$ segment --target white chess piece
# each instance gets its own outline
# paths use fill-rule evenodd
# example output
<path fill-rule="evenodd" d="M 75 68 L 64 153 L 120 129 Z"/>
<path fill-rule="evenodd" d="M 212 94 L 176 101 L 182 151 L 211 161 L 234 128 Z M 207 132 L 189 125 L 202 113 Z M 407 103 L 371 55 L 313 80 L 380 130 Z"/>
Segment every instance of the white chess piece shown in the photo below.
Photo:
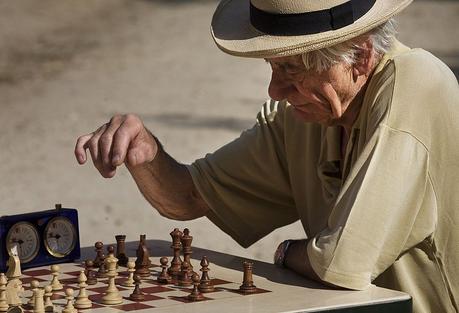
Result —
<path fill-rule="evenodd" d="M 7 312 L 9 307 L 7 299 L 6 292 L 7 279 L 4 273 L 0 273 L 0 312 Z"/>
<path fill-rule="evenodd" d="M 123 300 L 120 293 L 116 286 L 115 282 L 115 278 L 117 274 L 116 268 L 118 260 L 115 256 L 109 255 L 104 261 L 107 270 L 108 282 L 108 287 L 106 290 L 104 295 L 101 300 L 103 304 L 110 305 L 115 305 L 123 303 Z"/>
<path fill-rule="evenodd" d="M 47 285 L 44 289 L 44 300 L 45 312 L 54 312 L 54 306 L 52 302 L 51 298 L 53 294 L 52 286 L 51 285 Z"/>
<path fill-rule="evenodd" d="M 73 302 L 74 298 L 73 294 L 74 292 L 72 288 L 68 288 L 65 290 L 66 298 L 67 302 L 65 307 L 62 311 L 62 313 L 78 313 L 77 309 L 74 307 Z"/>
<path fill-rule="evenodd" d="M 129 274 L 128 278 L 123 282 L 120 284 L 124 287 L 133 288 L 135 287 L 134 278 L 133 280 L 135 269 L 135 262 L 133 261 L 129 261 L 127 264 L 127 270 Z"/>
<path fill-rule="evenodd" d="M 57 265 L 53 265 L 51 266 L 51 270 L 53 277 L 51 283 L 52 289 L 53 291 L 62 290 L 63 288 L 63 287 L 58 278 L 59 274 L 60 267 Z"/>
<path fill-rule="evenodd" d="M 75 307 L 78 309 L 85 309 L 90 308 L 92 307 L 92 303 L 88 296 L 86 292 L 86 288 L 88 285 L 86 284 L 87 278 L 85 274 L 84 275 L 84 270 L 81 270 L 78 278 L 79 286 L 79 293 L 76 299 L 75 303 Z"/>
<path fill-rule="evenodd" d="M 27 304 L 31 307 L 33 308 L 35 304 L 35 292 L 39 287 L 39 282 L 36 280 L 32 280 L 30 284 L 32 292 L 32 294 Z"/>
<path fill-rule="evenodd" d="M 33 290 L 34 305 L 33 303 L 33 313 L 45 313 L 44 298 L 44 290 L 41 288 L 38 287 Z"/>

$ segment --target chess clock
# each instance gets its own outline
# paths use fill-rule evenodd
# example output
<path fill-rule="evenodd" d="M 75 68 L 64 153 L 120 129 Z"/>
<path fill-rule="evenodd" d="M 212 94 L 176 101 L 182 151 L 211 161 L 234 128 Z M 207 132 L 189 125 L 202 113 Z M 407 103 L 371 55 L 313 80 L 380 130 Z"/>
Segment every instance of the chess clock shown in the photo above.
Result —
<path fill-rule="evenodd" d="M 78 214 L 76 209 L 66 208 L 62 208 L 61 204 L 56 204 L 55 209 L 38 212 L 6 216 L 0 217 L 0 272 L 5 272 L 8 259 L 13 247 L 16 246 L 22 269 L 58 263 L 70 262 L 80 258 L 80 248 L 78 224 Z"/>

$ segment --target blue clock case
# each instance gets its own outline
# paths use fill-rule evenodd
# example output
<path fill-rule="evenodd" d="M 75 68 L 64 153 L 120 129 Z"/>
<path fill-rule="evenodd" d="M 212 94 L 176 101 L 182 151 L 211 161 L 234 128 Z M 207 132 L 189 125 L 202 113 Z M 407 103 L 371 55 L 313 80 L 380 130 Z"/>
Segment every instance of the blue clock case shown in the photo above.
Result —
<path fill-rule="evenodd" d="M 37 256 L 29 262 L 22 264 L 21 262 L 21 268 L 23 269 L 59 263 L 71 262 L 80 258 L 80 246 L 78 220 L 78 213 L 76 209 L 59 207 L 51 210 L 14 215 L 0 217 L 0 272 L 5 272 L 7 268 L 7 262 L 9 258 L 6 246 L 6 236 L 9 230 L 15 223 L 23 221 L 29 222 L 35 226 L 38 232 L 40 239 L 40 247 Z M 76 241 L 74 249 L 69 254 L 64 257 L 59 258 L 49 254 L 45 247 L 43 238 L 46 225 L 51 219 L 60 216 L 67 217 L 74 226 L 76 231 Z"/>

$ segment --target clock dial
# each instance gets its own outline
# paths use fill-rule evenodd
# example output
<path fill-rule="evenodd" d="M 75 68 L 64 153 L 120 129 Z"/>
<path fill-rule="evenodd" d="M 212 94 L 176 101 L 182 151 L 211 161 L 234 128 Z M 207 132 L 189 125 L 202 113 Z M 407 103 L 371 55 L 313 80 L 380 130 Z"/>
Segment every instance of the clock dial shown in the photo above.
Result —
<path fill-rule="evenodd" d="M 6 237 L 7 247 L 8 252 L 10 255 L 14 246 L 16 246 L 19 258 L 21 263 L 25 263 L 29 262 L 35 258 L 38 253 L 40 245 L 39 244 L 39 237 L 38 233 L 36 229 L 31 223 L 27 222 L 18 222 L 11 227 L 8 232 Z"/>
<path fill-rule="evenodd" d="M 44 234 L 44 238 L 45 246 L 48 252 L 52 255 L 56 257 L 64 257 L 70 253 L 75 246 L 76 242 L 76 231 L 74 225 L 70 221 L 70 220 L 64 217 L 55 217 L 49 221 L 45 229 Z"/>

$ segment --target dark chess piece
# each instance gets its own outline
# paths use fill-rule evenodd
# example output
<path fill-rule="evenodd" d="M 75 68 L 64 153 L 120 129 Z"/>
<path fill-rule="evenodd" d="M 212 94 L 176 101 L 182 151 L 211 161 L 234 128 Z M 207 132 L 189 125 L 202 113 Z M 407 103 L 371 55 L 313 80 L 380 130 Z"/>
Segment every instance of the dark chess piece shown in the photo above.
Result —
<path fill-rule="evenodd" d="M 180 256 L 181 244 L 180 239 L 182 236 L 182 232 L 177 228 L 175 228 L 170 234 L 172 238 L 172 243 L 171 247 L 173 250 L 173 255 L 174 255 L 170 266 L 168 270 L 169 275 L 171 275 L 173 279 L 177 279 L 180 276 L 182 260 L 181 261 Z"/>
<path fill-rule="evenodd" d="M 209 270 L 208 265 L 209 267 L 209 263 L 206 256 L 203 256 L 200 263 L 201 267 L 200 272 L 201 270 L 202 274 L 199 286 L 199 290 L 204 293 L 211 292 L 215 290 L 214 286 L 212 284 L 208 274 Z"/>
<path fill-rule="evenodd" d="M 97 279 L 95 275 L 94 270 L 93 261 L 91 260 L 87 260 L 84 262 L 85 270 L 85 274 L 87 278 L 86 284 L 90 285 L 94 285 L 97 284 Z"/>
<path fill-rule="evenodd" d="M 141 277 L 138 275 L 134 275 L 135 287 L 133 292 L 129 297 L 131 300 L 136 301 L 141 301 L 145 299 L 145 297 L 140 288 L 141 281 Z"/>
<path fill-rule="evenodd" d="M 104 263 L 105 256 L 103 250 L 103 243 L 99 241 L 95 243 L 96 258 L 94 259 L 93 264 L 94 267 L 100 267 L 100 265 Z"/>
<path fill-rule="evenodd" d="M 145 238 L 144 236 L 146 235 L 141 235 L 139 245 L 137 251 L 137 258 L 135 262 L 136 266 L 135 267 L 136 271 L 135 273 L 140 276 L 145 278 L 150 276 L 150 272 L 149 268 L 150 264 L 149 256 L 149 252 L 146 246 Z"/>
<path fill-rule="evenodd" d="M 159 283 L 167 284 L 171 282 L 171 278 L 169 274 L 167 272 L 167 265 L 168 261 L 167 257 L 161 257 L 160 260 L 162 271 L 158 277 L 157 280 Z"/>
<path fill-rule="evenodd" d="M 243 282 L 239 289 L 242 293 L 252 293 L 256 291 L 256 287 L 253 283 L 252 272 L 253 274 L 253 264 L 252 262 L 244 261 L 243 265 L 244 269 L 243 276 Z"/>
<path fill-rule="evenodd" d="M 189 294 L 187 298 L 192 301 L 197 301 L 204 300 L 204 297 L 202 293 L 200 292 L 198 287 L 200 283 L 199 279 L 199 275 L 196 273 L 195 272 L 192 276 L 193 288 L 192 292 Z"/>
<path fill-rule="evenodd" d="M 96 273 L 96 277 L 99 278 L 107 278 L 108 276 L 107 277 L 107 272 L 105 266 L 105 262 L 104 262 L 100 264 L 98 272 Z"/>
<path fill-rule="evenodd" d="M 191 258 L 192 250 L 191 246 L 193 238 L 189 233 L 189 229 L 185 228 L 183 232 L 183 234 L 180 239 L 181 244 L 184 258 L 184 262 L 185 261 L 188 263 L 191 270 L 193 269 L 193 267 L 191 263 Z"/>
<path fill-rule="evenodd" d="M 179 281 L 178 280 L 178 285 L 180 286 L 187 287 L 192 285 L 192 281 L 190 275 L 191 275 L 191 271 L 189 268 L 189 264 L 183 260 L 181 268 L 182 269 Z"/>
<path fill-rule="evenodd" d="M 118 263 L 120 266 L 124 266 L 126 267 L 129 260 L 125 252 L 125 243 L 126 235 L 116 235 L 115 238 L 117 242 L 116 256 L 118 259 L 119 260 Z"/>

